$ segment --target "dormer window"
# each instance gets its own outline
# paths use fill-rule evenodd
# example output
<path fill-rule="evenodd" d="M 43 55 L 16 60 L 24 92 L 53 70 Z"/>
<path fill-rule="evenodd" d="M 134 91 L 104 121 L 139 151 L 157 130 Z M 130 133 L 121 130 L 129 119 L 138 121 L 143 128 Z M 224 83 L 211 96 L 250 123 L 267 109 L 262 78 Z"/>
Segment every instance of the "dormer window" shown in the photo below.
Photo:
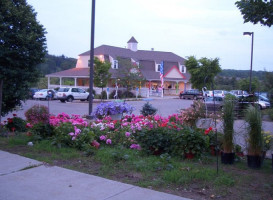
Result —
<path fill-rule="evenodd" d="M 112 67 L 114 69 L 118 69 L 118 60 L 113 60 Z"/>
<path fill-rule="evenodd" d="M 160 72 L 161 64 L 156 64 L 155 67 L 156 67 L 155 70 L 156 72 Z"/>
<path fill-rule="evenodd" d="M 180 72 L 182 73 L 186 73 L 186 66 L 184 65 L 180 65 L 179 68 Z"/>

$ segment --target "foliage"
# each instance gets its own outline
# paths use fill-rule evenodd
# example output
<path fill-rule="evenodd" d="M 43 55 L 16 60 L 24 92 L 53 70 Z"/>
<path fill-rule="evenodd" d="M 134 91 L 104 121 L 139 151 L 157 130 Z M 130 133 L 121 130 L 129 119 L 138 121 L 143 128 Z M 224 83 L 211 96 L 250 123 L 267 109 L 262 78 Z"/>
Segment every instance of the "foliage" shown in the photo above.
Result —
<path fill-rule="evenodd" d="M 50 124 L 42 122 L 39 122 L 37 123 L 32 126 L 31 127 L 29 131 L 29 132 L 31 135 L 35 140 L 39 140 L 47 138 L 52 136 L 53 134 L 53 126 L 50 125 Z"/>
<path fill-rule="evenodd" d="M 263 141 L 262 134 L 262 123 L 260 109 L 257 107 L 252 106 L 250 105 L 247 109 L 245 115 L 245 119 L 248 124 L 248 140 L 247 138 L 248 146 L 248 155 L 260 155 L 262 150 Z"/>
<path fill-rule="evenodd" d="M 242 90 L 250 92 L 250 91 L 249 90 L 249 78 L 247 79 L 242 79 L 238 81 L 239 89 Z M 251 92 L 256 91 L 258 91 L 259 87 L 260 89 L 260 84 L 258 79 L 255 76 L 251 82 L 251 90 L 252 90 Z"/>
<path fill-rule="evenodd" d="M 192 127 L 196 126 L 196 120 L 200 118 L 204 118 L 205 116 L 205 103 L 200 100 L 196 100 L 198 101 L 193 101 L 193 105 L 190 107 L 186 109 L 181 111 L 181 113 L 182 119 L 185 124 L 190 126 Z"/>
<path fill-rule="evenodd" d="M 271 135 L 269 131 L 262 131 L 263 145 L 263 151 L 267 151 L 271 149 L 273 149 L 273 135 Z"/>
<path fill-rule="evenodd" d="M 3 93 L 3 100 L 0 99 L 0 115 L 4 115 L 17 106 L 21 105 L 21 100 L 27 99 L 30 86 L 38 80 L 39 76 L 37 65 L 43 62 L 43 59 L 46 53 L 46 39 L 45 34 L 46 32 L 42 25 L 36 20 L 36 14 L 31 6 L 27 4 L 26 0 L 15 1 L 5 0 L 1 0 L 0 3 L 0 67 L 0 80 L 2 80 L 3 85 L 2 89 L 0 86 L 0 93 Z"/>
<path fill-rule="evenodd" d="M 13 114 L 13 118 L 8 118 L 7 121 L 4 121 L 4 127 L 8 129 L 9 131 L 16 132 L 22 132 L 26 131 L 26 123 L 27 125 L 26 121 L 21 118 L 17 117 L 17 115 L 15 114 Z"/>
<path fill-rule="evenodd" d="M 238 84 L 235 76 L 233 77 L 226 77 L 218 75 L 217 75 L 215 79 L 215 89 L 218 90 L 225 90 L 229 91 L 230 90 L 234 90 L 238 88 Z"/>
<path fill-rule="evenodd" d="M 207 88 L 210 89 L 213 82 L 214 82 L 214 78 L 221 70 L 218 57 L 214 59 L 202 58 L 198 60 L 193 56 L 189 56 L 185 63 L 185 64 L 189 73 L 191 74 L 190 82 L 191 82 L 193 88 L 196 88 L 201 90 L 204 86 L 204 82 L 205 83 Z"/>
<path fill-rule="evenodd" d="M 126 88 L 127 91 L 129 91 L 132 89 L 141 85 L 141 83 L 145 81 L 145 79 L 141 72 L 140 71 L 141 66 L 137 66 L 136 64 L 132 64 L 131 59 L 128 59 L 118 58 L 118 64 L 119 66 L 117 70 L 118 71 L 117 76 L 118 80 L 119 78 L 119 83 L 122 87 Z"/>
<path fill-rule="evenodd" d="M 250 71 L 248 70 L 243 70 L 227 69 L 223 69 L 217 76 L 225 77 L 227 78 L 231 78 L 235 77 L 239 79 L 248 78 L 249 78 L 249 75 Z M 265 71 L 254 71 L 253 69 L 252 74 L 253 75 L 251 76 L 259 78 L 257 79 L 259 80 L 263 80 L 264 78 Z"/>
<path fill-rule="evenodd" d="M 69 146 L 79 149 L 79 150 L 83 150 L 89 147 L 94 139 L 94 134 L 92 130 L 90 128 L 79 125 L 74 125 L 70 122 L 64 122 L 54 128 L 53 144 L 57 145 L 58 147 Z"/>
<path fill-rule="evenodd" d="M 116 90 L 113 90 L 109 95 L 110 100 L 111 99 L 115 99 L 115 96 Z M 118 90 L 118 98 L 122 97 L 122 91 L 120 90 Z"/>
<path fill-rule="evenodd" d="M 103 89 L 107 84 L 109 80 L 111 77 L 111 73 L 109 71 L 111 67 L 111 63 L 109 62 L 102 62 L 96 57 L 95 56 L 94 63 L 94 84 L 98 87 Z"/>
<path fill-rule="evenodd" d="M 63 55 L 59 56 L 47 54 L 46 55 L 43 63 L 39 64 L 37 67 L 42 75 L 43 76 L 45 76 L 47 74 L 53 73 L 61 71 L 70 69 L 75 67 L 76 65 L 77 60 L 74 58 L 69 58 Z M 59 81 L 58 81 L 56 85 L 59 84 Z"/>
<path fill-rule="evenodd" d="M 223 147 L 224 153 L 232 153 L 233 147 L 234 143 L 233 145 L 234 121 L 234 114 L 235 100 L 233 96 L 232 95 L 225 97 L 223 108 L 223 134 L 224 132 L 223 139 Z"/>
<path fill-rule="evenodd" d="M 47 107 L 43 105 L 34 105 L 25 112 L 25 114 L 26 120 L 32 124 L 35 124 L 40 122 L 44 123 L 48 123 L 49 121 L 49 112 L 48 107 Z"/>
<path fill-rule="evenodd" d="M 189 127 L 186 127 L 181 130 L 182 132 L 182 149 L 183 149 L 185 153 L 190 153 L 190 152 L 198 156 L 200 156 L 208 147 L 208 142 L 206 142 L 206 137 L 200 132 Z"/>
<path fill-rule="evenodd" d="M 145 116 L 151 115 L 155 115 L 157 111 L 158 110 L 154 107 L 148 102 L 146 102 L 143 106 L 141 110 L 140 111 L 141 114 Z"/>
<path fill-rule="evenodd" d="M 143 151 L 147 152 L 148 153 L 158 155 L 164 153 L 170 153 L 171 145 L 172 145 L 171 136 L 173 131 L 172 130 L 165 127 L 155 127 L 157 128 L 146 129 L 142 129 L 141 131 L 134 135 L 136 139 L 136 140 L 140 145 Z"/>
<path fill-rule="evenodd" d="M 134 98 L 137 96 L 135 94 L 130 91 L 124 91 L 121 96 L 123 98 Z"/>
<path fill-rule="evenodd" d="M 105 90 L 104 90 L 100 93 L 102 94 L 96 95 L 96 98 L 101 99 L 107 99 L 107 94 Z"/>
<path fill-rule="evenodd" d="M 100 103 L 96 108 L 92 115 L 100 119 L 106 116 L 111 115 L 127 113 L 129 113 L 131 114 L 134 109 L 132 106 L 124 102 L 108 102 L 106 103 Z"/>
<path fill-rule="evenodd" d="M 272 0 L 239 0 L 241 1 L 236 1 L 236 5 L 239 9 L 240 10 L 242 15 L 243 15 L 244 21 L 245 23 L 250 22 L 254 24 L 260 23 L 261 24 L 270 27 L 273 23 L 273 15 L 272 17 L 273 9 L 273 4 Z"/>

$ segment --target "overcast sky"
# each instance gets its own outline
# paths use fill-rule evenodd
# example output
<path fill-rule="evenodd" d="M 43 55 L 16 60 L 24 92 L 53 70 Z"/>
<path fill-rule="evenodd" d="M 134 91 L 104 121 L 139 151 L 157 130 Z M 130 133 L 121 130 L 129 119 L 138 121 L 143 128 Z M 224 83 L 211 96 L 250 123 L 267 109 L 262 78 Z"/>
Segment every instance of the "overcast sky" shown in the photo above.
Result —
<path fill-rule="evenodd" d="M 254 47 L 253 70 L 262 70 L 273 71 L 273 28 L 269 28 L 261 25 L 254 25 L 250 23 L 244 24 L 243 19 L 239 11 L 235 5 L 236 0 L 142 0 L 96 0 L 96 6 L 95 47 L 99 46 L 103 44 L 112 46 L 123 47 L 127 46 L 127 42 L 133 35 L 138 42 L 138 49 L 143 50 L 149 50 L 152 48 L 157 51 L 169 51 L 185 58 L 192 55 L 199 59 L 200 57 L 214 58 L 219 57 L 221 69 L 240 69 L 249 70 L 251 57 L 251 36 L 243 36 L 243 32 L 254 32 Z M 92 0 L 26 0 L 33 7 L 37 13 L 38 20 L 44 26 L 47 32 L 47 45 L 49 54 L 58 55 L 63 55 L 76 58 L 80 54 L 90 49 L 91 9 L 91 4 Z"/>

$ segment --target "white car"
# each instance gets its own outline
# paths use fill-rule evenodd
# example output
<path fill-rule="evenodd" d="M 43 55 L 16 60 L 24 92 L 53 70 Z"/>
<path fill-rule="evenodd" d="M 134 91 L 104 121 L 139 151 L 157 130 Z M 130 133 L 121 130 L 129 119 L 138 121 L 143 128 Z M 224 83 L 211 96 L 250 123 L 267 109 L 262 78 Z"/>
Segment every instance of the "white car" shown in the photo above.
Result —
<path fill-rule="evenodd" d="M 36 92 L 35 93 L 33 97 L 35 99 L 43 100 L 56 99 L 56 91 L 51 89 L 44 89 L 40 90 Z"/>
<path fill-rule="evenodd" d="M 84 90 L 80 88 L 75 87 L 69 88 L 70 87 L 66 87 L 64 88 L 59 88 L 58 92 L 57 93 L 57 99 L 63 102 L 67 101 L 68 102 L 72 102 L 74 100 L 79 100 L 83 101 L 87 100 L 88 102 L 89 98 L 89 93 Z"/>
<path fill-rule="evenodd" d="M 260 107 L 260 109 L 264 109 L 272 107 L 271 106 L 269 99 L 261 95 L 259 95 L 258 103 Z"/>
<path fill-rule="evenodd" d="M 228 92 L 224 90 L 214 90 L 214 97 L 225 97 L 226 94 L 228 94 Z"/>

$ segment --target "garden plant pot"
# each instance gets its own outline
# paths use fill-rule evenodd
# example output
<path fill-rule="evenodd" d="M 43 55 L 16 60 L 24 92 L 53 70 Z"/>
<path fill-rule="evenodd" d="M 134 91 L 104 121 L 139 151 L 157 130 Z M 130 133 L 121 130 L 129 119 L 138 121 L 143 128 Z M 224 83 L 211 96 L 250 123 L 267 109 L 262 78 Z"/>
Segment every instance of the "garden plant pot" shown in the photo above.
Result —
<path fill-rule="evenodd" d="M 122 114 L 116 114 L 114 115 L 110 115 L 111 119 L 114 120 L 121 120 L 122 116 Z"/>
<path fill-rule="evenodd" d="M 255 169 L 257 169 L 261 168 L 262 161 L 262 157 L 260 156 L 247 155 L 247 159 L 248 167 Z"/>
<path fill-rule="evenodd" d="M 224 151 L 221 155 L 221 163 L 226 164 L 233 164 L 234 162 L 235 157 L 235 153 L 224 153 Z"/>
<path fill-rule="evenodd" d="M 242 152 L 238 152 L 235 154 L 239 157 L 244 157 L 244 153 Z"/>
<path fill-rule="evenodd" d="M 216 156 L 216 150 L 214 145 L 210 145 L 210 151 L 211 155 Z"/>
<path fill-rule="evenodd" d="M 188 159 L 193 159 L 195 155 L 191 152 L 187 153 L 185 153 L 185 158 Z"/>

